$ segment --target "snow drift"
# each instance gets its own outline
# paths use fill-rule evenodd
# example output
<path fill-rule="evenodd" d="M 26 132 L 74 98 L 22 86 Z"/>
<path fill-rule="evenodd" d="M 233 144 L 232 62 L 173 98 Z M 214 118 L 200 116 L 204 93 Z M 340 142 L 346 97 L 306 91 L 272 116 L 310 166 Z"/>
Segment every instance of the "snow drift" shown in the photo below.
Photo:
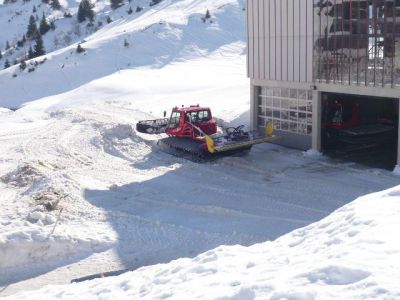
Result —
<path fill-rule="evenodd" d="M 397 281 L 400 276 L 400 238 L 396 231 L 400 224 L 398 216 L 400 212 L 400 187 L 362 197 L 336 211 L 321 221 L 297 230 L 274 241 L 255 245 L 250 247 L 234 246 L 222 246 L 202 254 L 193 259 L 180 259 L 167 264 L 147 267 L 113 278 L 107 278 L 66 286 L 48 287 L 35 292 L 18 294 L 7 299 L 91 299 L 95 298 L 108 299 L 195 299 L 338 299 L 400 299 L 400 288 Z"/>

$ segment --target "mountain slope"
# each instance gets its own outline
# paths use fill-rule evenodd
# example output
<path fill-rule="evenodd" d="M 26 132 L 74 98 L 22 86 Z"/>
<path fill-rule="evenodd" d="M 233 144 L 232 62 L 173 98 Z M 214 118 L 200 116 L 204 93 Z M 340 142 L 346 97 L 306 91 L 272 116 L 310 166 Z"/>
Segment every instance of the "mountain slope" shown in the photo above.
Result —
<path fill-rule="evenodd" d="M 159 4 L 148 9 L 139 16 L 132 14 L 104 26 L 93 34 L 86 37 L 82 45 L 86 51 L 80 54 L 76 52 L 76 44 L 64 48 L 48 54 L 44 57 L 33 60 L 41 63 L 46 58 L 44 63 L 33 67 L 32 62 L 28 62 L 28 69 L 21 71 L 17 65 L 0 72 L 0 89 L 4 91 L 0 101 L 0 106 L 7 107 L 17 107 L 26 102 L 48 96 L 62 93 L 76 88 L 91 81 L 114 73 L 124 69 L 133 69 L 137 67 L 145 67 L 160 68 L 174 61 L 181 61 L 211 55 L 219 49 L 227 45 L 240 45 L 243 52 L 245 48 L 244 37 L 244 20 L 243 1 L 225 0 L 212 1 L 180 0 L 165 0 Z M 201 19 L 208 8 L 213 16 L 204 23 Z M 35 68 L 35 72 L 28 72 L 29 68 Z M 125 41 L 130 45 L 127 47 Z"/>

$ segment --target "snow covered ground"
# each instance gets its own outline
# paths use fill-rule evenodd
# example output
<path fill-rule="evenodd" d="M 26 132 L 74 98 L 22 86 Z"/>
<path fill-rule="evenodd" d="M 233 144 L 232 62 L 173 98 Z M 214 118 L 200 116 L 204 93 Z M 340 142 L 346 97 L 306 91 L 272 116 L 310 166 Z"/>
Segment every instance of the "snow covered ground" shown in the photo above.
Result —
<path fill-rule="evenodd" d="M 208 163 L 198 164 L 160 152 L 155 145 L 158 137 L 135 133 L 134 125 L 138 120 L 160 116 L 176 105 L 200 104 L 211 107 L 214 114 L 224 125 L 248 123 L 249 83 L 245 73 L 244 2 L 232 0 L 197 1 L 193 0 L 165 0 L 160 5 L 135 16 L 109 24 L 95 34 L 85 38 L 86 55 L 74 53 L 76 45 L 48 54 L 48 60 L 32 73 L 21 72 L 17 67 L 0 71 L 0 106 L 14 108 L 23 105 L 18 111 L 0 109 L 0 248 L 0 295 L 18 299 L 164 298 L 275 299 L 347 299 L 397 299 L 400 292 L 394 281 L 398 277 L 399 239 L 392 233 L 397 224 L 399 189 L 399 177 L 385 170 L 371 169 L 355 164 L 338 162 L 324 157 L 268 144 L 256 146 L 247 157 L 228 157 Z M 71 279 L 95 273 L 138 268 L 119 277 L 69 285 Z M 207 7 L 211 10 L 213 22 L 203 23 L 200 19 Z M 393 189 L 361 198 L 341 208 L 358 197 L 389 188 Z M 129 37 L 130 47 L 125 49 L 122 42 Z"/>
<path fill-rule="evenodd" d="M 222 246 L 204 253 L 192 259 L 179 259 L 169 263 L 147 267 L 112 278 L 99 279 L 78 284 L 46 287 L 38 291 L 20 294 L 8 299 L 198 299 L 394 299 L 400 299 L 400 288 L 397 281 L 400 276 L 400 239 L 396 229 L 399 225 L 400 206 L 399 201 L 400 189 L 397 187 L 386 191 L 362 197 L 336 211 L 331 215 L 316 223 L 294 231 L 274 241 L 254 245 L 250 247 L 236 246 Z"/>
<path fill-rule="evenodd" d="M 243 67 L 242 74 L 232 71 L 239 66 L 244 67 L 244 57 L 222 59 L 219 56 L 179 63 L 155 70 L 124 71 L 107 78 L 95 81 L 77 90 L 30 103 L 20 110 L 6 112 L 0 116 L 0 178 L 0 201 L 7 204 L 0 211 L 2 225 L 0 229 L 2 259 L 0 261 L 1 295 L 9 295 L 19 291 L 35 289 L 48 284 L 67 284 L 71 279 L 95 273 L 124 269 L 133 269 L 185 257 L 192 257 L 221 245 L 249 245 L 275 239 L 293 230 L 319 220 L 356 197 L 397 185 L 400 180 L 388 171 L 365 168 L 359 165 L 342 163 L 273 145 L 261 145 L 253 149 L 249 156 L 229 157 L 210 163 L 198 164 L 160 152 L 154 147 L 156 137 L 138 134 L 131 128 L 137 120 L 149 117 L 150 111 L 156 115 L 178 103 L 190 104 L 185 95 L 192 99 L 209 99 L 199 103 L 212 106 L 218 118 L 234 123 L 242 119 L 248 104 L 245 95 L 248 88 Z M 159 81 L 152 85 L 153 95 L 149 95 L 147 89 L 134 87 L 129 91 L 126 82 L 142 79 L 151 76 L 169 79 L 171 84 Z M 206 80 L 201 81 L 202 89 L 195 89 L 195 77 L 217 66 Z M 172 83 L 178 77 L 184 79 L 189 89 L 186 93 Z M 233 285 L 231 293 L 226 290 L 226 296 L 238 289 Z M 65 297 L 75 298 L 67 291 Z M 197 68 L 198 72 L 187 72 Z"/>

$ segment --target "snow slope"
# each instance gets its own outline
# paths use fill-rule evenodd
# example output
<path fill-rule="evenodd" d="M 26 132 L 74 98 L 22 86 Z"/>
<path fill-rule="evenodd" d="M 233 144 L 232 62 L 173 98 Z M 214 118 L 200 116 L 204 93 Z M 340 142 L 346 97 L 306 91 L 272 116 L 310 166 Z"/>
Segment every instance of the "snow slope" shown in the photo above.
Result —
<path fill-rule="evenodd" d="M 126 17 L 134 18 L 139 16 L 149 9 L 149 0 L 136 0 L 132 3 L 125 2 L 122 7 L 112 11 L 109 0 L 100 0 L 92 2 L 94 6 L 95 17 L 92 25 L 87 21 L 80 23 L 77 20 L 77 12 L 80 1 L 70 0 L 60 0 L 61 8 L 58 10 L 53 10 L 49 4 L 45 4 L 40 0 L 32 0 L 28 1 L 20 0 L 12 0 L 15 2 L 0 5 L 0 27 L 8 29 L 0 31 L 0 48 L 4 56 L 2 63 L 7 59 L 12 63 L 15 59 L 20 60 L 23 56 L 27 54 L 29 47 L 35 45 L 34 41 L 29 40 L 22 46 L 18 46 L 17 41 L 21 41 L 24 34 L 26 34 L 30 16 L 34 16 L 38 27 L 44 13 L 48 23 L 54 22 L 55 28 L 43 35 L 45 50 L 49 53 L 81 41 L 87 36 L 95 32 L 106 25 L 108 17 L 112 20 L 123 19 Z M 135 12 L 131 15 L 127 14 L 130 6 Z M 136 12 L 137 5 L 144 9 L 140 12 Z M 10 45 L 10 49 L 5 49 L 7 40 Z M 66 18 L 65 14 L 71 15 Z"/>
<path fill-rule="evenodd" d="M 244 27 L 245 21 L 244 0 L 208 0 L 204 1 L 188 0 L 165 0 L 159 4 L 147 9 L 143 13 L 128 15 L 102 27 L 95 33 L 85 37 L 85 42 L 81 44 L 87 51 L 80 54 L 76 53 L 76 43 L 46 55 L 46 61 L 34 67 L 32 61 L 43 62 L 43 57 L 28 62 L 29 67 L 22 72 L 17 65 L 0 72 L 0 88 L 3 92 L 0 101 L 0 106 L 7 107 L 17 107 L 26 102 L 48 96 L 62 93 L 76 88 L 92 81 L 115 73 L 123 69 L 132 69 L 136 71 L 136 67 L 159 68 L 178 61 L 183 61 L 211 55 L 216 52 L 223 53 L 218 49 L 225 47 L 234 51 L 239 47 L 243 52 L 245 48 Z M 208 8 L 214 16 L 205 23 L 201 20 Z M 28 72 L 28 69 L 35 67 L 35 72 Z M 124 47 L 125 40 L 129 43 L 129 47 Z M 132 81 L 132 85 L 138 84 Z"/>
<path fill-rule="evenodd" d="M 179 259 L 168 264 L 151 266 L 113 278 L 108 278 L 64 286 L 50 286 L 34 292 L 22 293 L 6 299 L 163 299 L 167 298 L 178 299 L 333 299 L 400 299 L 400 288 L 397 281 L 400 276 L 400 238 L 396 231 L 399 225 L 400 201 L 399 203 L 400 187 L 362 197 L 340 209 L 318 222 L 297 230 L 274 241 L 255 245 L 250 247 L 236 246 L 222 246 L 191 259 Z"/>

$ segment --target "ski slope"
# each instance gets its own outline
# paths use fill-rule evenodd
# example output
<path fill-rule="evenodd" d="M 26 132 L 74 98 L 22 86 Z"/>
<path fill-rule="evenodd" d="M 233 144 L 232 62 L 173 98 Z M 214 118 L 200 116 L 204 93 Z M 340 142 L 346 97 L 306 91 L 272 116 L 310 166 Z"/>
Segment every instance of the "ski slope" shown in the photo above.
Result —
<path fill-rule="evenodd" d="M 112 16 L 113 22 L 108 25 L 106 21 L 93 35 L 85 29 L 84 25 L 80 25 L 80 35 L 71 39 L 72 44 L 55 50 L 42 57 L 27 61 L 28 68 L 21 71 L 18 65 L 0 71 L 0 88 L 2 92 L 0 99 L 0 106 L 16 108 L 26 102 L 70 91 L 95 80 L 100 79 L 124 70 L 137 70 L 137 68 L 147 68 L 156 69 L 182 61 L 191 60 L 216 54 L 230 56 L 232 52 L 236 54 L 238 48 L 245 52 L 245 14 L 243 0 L 165 0 L 153 7 L 144 6 L 143 12 L 126 15 L 127 5 L 113 12 L 105 6 L 103 10 L 104 14 Z M 68 19 L 60 21 L 73 23 L 61 24 L 58 30 L 68 31 L 77 26 L 76 21 Z M 205 24 L 201 19 L 208 8 L 213 16 Z M 80 54 L 75 51 L 79 42 L 86 51 Z M 56 32 L 50 32 L 60 37 L 64 33 Z M 139 85 L 133 80 L 129 85 Z M 29 68 L 35 68 L 34 72 L 28 72 Z M 142 1 L 137 4 L 146 3 L 150 1 Z M 125 40 L 130 46 L 124 46 Z M 103 2 L 96 4 L 100 7 Z M 154 82 L 148 81 L 149 86 Z M 220 51 L 223 47 L 227 51 Z M 50 36 L 48 42 L 53 40 Z M 46 49 L 51 49 L 48 44 Z M 103 15 L 99 13 L 98 18 Z"/>

